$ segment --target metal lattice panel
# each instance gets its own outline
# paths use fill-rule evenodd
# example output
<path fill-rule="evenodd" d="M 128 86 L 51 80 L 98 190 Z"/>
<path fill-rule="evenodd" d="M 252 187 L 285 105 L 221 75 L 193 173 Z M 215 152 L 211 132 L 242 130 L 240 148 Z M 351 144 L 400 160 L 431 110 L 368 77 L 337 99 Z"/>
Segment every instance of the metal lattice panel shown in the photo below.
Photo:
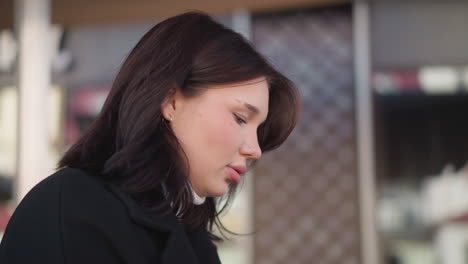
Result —
<path fill-rule="evenodd" d="M 286 143 L 278 150 L 264 156 L 255 169 L 255 260 L 256 264 L 294 263 L 331 264 L 358 264 L 360 259 L 359 244 L 357 169 L 356 152 L 353 74 L 352 32 L 351 8 L 346 6 L 280 14 L 261 15 L 253 18 L 253 41 L 257 48 L 296 83 L 303 96 L 303 111 L 297 127 Z"/>

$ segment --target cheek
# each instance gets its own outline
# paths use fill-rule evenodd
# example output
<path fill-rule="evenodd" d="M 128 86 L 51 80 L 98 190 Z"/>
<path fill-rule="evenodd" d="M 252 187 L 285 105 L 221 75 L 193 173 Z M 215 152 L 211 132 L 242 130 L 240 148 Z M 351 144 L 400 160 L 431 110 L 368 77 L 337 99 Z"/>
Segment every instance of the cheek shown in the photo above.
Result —
<path fill-rule="evenodd" d="M 203 141 L 208 145 L 214 150 L 218 149 L 223 150 L 230 152 L 238 147 L 240 139 L 240 133 L 239 126 L 233 119 L 229 114 L 223 114 L 219 113 L 209 118 L 205 123 L 206 125 L 203 130 L 205 130 L 204 136 L 205 140 Z"/>
<path fill-rule="evenodd" d="M 206 174 L 213 169 L 224 167 L 227 163 L 231 162 L 238 152 L 242 139 L 241 128 L 234 120 L 231 113 L 223 109 L 209 110 L 211 111 L 194 111 L 186 115 L 184 120 L 176 120 L 178 123 L 176 135 L 181 142 L 185 152 L 188 157 L 195 175 Z"/>

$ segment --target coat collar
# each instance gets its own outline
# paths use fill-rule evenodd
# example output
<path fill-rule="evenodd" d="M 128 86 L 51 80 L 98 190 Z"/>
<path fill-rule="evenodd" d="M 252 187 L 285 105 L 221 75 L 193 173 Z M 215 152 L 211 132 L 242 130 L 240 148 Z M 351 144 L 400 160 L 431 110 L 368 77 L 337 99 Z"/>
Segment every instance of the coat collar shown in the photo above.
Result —
<path fill-rule="evenodd" d="M 158 230 L 156 231 L 171 232 L 181 226 L 178 219 L 175 215 L 171 213 L 161 216 L 158 218 L 153 217 L 148 214 L 130 197 L 115 187 L 116 186 L 111 185 L 110 187 L 112 192 L 121 200 L 127 209 L 130 217 L 133 220 L 137 223 L 148 228 Z"/>
<path fill-rule="evenodd" d="M 130 218 L 136 223 L 151 230 L 159 232 L 163 232 L 169 234 L 162 253 L 162 263 L 167 264 L 177 263 L 192 264 L 220 264 L 216 248 L 210 240 L 206 231 L 202 229 L 186 232 L 179 220 L 172 212 L 163 216 L 156 218 L 149 215 L 131 198 L 126 194 L 117 189 L 116 187 L 111 185 L 111 190 L 123 203 L 127 208 Z"/>

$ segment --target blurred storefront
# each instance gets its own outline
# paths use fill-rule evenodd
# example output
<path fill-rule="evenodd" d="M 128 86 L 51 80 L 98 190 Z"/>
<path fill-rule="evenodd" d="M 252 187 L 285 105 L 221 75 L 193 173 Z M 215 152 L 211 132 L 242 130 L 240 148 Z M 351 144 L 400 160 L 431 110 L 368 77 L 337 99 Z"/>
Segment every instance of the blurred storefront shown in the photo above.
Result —
<path fill-rule="evenodd" d="M 371 4 L 372 84 L 374 91 L 376 124 L 377 206 L 376 215 L 382 243 L 381 253 L 384 263 L 439 264 L 457 264 L 468 263 L 468 224 L 466 217 L 468 210 L 468 124 L 467 120 L 468 106 L 468 35 L 466 29 L 468 22 L 468 3 L 461 1 L 375 1 Z"/>

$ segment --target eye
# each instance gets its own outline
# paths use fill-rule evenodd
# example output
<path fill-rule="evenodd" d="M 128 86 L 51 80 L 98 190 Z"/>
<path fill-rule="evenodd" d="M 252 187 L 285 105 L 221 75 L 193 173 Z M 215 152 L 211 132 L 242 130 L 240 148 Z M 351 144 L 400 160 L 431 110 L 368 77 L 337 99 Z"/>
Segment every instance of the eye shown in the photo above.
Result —
<path fill-rule="evenodd" d="M 234 120 L 239 124 L 246 124 L 247 122 L 245 119 L 234 113 L 233 112 Z"/>

